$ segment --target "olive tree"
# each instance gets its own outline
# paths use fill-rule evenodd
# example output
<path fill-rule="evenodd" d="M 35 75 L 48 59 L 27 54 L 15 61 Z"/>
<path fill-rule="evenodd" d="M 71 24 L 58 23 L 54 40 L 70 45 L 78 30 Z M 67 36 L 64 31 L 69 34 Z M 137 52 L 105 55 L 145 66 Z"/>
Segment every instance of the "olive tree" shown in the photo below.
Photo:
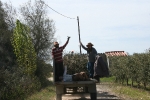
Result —
<path fill-rule="evenodd" d="M 29 1 L 20 7 L 21 20 L 25 24 L 30 27 L 30 34 L 33 44 L 37 57 L 37 67 L 35 75 L 39 78 L 42 84 L 42 86 L 45 86 L 45 83 L 47 83 L 47 78 L 51 70 L 50 71 L 50 66 L 47 66 L 46 63 L 51 61 L 51 51 L 54 39 L 55 29 L 55 25 L 53 20 L 48 17 L 47 7 L 44 2 L 44 1 L 39 0 L 35 0 L 34 2 Z M 49 71 L 45 71 L 45 69 L 49 69 Z"/>
<path fill-rule="evenodd" d="M 31 33 L 30 33 L 34 47 L 38 57 L 38 59 L 43 60 L 45 61 L 50 59 L 51 55 L 50 51 L 51 51 L 53 40 L 54 35 L 55 31 L 54 21 L 47 16 L 47 9 L 46 11 L 47 6 L 45 5 L 44 1 L 38 1 L 34 0 L 36 1 L 32 4 L 32 3 L 33 2 L 29 1 L 20 8 L 20 12 L 22 16 L 22 18 L 25 24 L 29 26 L 31 30 Z"/>

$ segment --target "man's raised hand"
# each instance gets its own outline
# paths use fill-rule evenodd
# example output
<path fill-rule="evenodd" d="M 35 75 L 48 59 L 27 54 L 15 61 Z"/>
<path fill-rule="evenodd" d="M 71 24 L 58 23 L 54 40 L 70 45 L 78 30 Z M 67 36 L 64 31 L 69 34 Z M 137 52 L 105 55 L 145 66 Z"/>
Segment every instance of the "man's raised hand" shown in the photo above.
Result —
<path fill-rule="evenodd" d="M 66 39 L 70 39 L 70 36 L 66 36 L 69 38 Z"/>

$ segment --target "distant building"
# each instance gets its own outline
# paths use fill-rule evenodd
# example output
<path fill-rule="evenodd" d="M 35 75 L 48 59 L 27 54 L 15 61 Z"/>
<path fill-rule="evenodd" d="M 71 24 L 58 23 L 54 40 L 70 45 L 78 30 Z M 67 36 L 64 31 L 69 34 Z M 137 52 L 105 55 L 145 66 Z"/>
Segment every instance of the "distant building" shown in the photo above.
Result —
<path fill-rule="evenodd" d="M 127 53 L 126 53 L 123 51 L 108 51 L 110 52 L 105 52 L 105 53 L 107 60 L 108 68 L 109 66 L 109 58 L 107 57 L 114 56 L 128 56 Z"/>
<path fill-rule="evenodd" d="M 112 56 L 128 56 L 126 55 L 128 54 L 123 51 L 108 51 L 110 52 L 105 52 L 105 53 L 107 57 Z"/>

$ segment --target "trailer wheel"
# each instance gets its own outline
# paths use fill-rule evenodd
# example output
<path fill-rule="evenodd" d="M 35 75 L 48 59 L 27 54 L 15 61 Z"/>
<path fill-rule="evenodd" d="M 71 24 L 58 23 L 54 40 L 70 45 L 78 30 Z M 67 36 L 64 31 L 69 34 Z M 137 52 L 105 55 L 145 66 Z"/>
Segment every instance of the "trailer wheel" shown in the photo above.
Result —
<path fill-rule="evenodd" d="M 97 93 L 90 93 L 91 100 L 97 100 Z"/>
<path fill-rule="evenodd" d="M 56 100 L 62 100 L 62 94 L 56 94 Z"/>

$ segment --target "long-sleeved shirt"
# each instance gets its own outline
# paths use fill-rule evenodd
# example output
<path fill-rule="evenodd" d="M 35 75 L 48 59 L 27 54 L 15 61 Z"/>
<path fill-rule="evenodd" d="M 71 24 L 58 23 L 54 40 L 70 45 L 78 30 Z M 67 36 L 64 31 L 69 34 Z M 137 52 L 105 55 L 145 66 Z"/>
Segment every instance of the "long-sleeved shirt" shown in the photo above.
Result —
<path fill-rule="evenodd" d="M 67 45 L 69 41 L 69 38 L 64 45 L 57 48 L 56 47 L 52 49 L 52 56 L 56 63 L 57 62 L 62 62 L 63 61 L 62 56 L 63 51 L 64 49 Z"/>
<path fill-rule="evenodd" d="M 81 43 L 82 48 L 87 51 L 88 61 L 91 62 L 95 62 L 95 58 L 97 54 L 97 53 L 96 49 L 92 47 L 92 50 L 90 52 L 88 48 L 87 48 Z"/>

